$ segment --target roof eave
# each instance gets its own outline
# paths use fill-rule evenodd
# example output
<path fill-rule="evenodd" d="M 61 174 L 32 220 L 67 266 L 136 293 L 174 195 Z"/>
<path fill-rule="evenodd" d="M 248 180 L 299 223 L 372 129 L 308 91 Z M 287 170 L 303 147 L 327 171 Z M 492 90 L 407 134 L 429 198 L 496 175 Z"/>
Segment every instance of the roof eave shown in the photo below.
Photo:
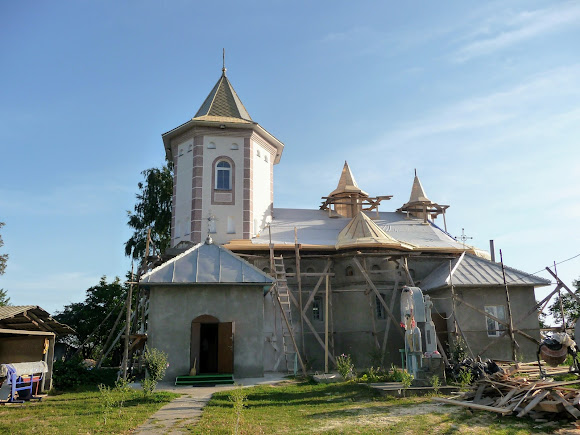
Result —
<path fill-rule="evenodd" d="M 164 145 L 167 160 L 172 161 L 171 139 L 183 132 L 195 126 L 210 127 L 222 129 L 222 126 L 233 128 L 250 129 L 260 134 L 271 145 L 276 149 L 276 155 L 274 160 L 274 164 L 278 164 L 280 161 L 284 147 L 283 143 L 257 123 L 253 121 L 241 120 L 241 122 L 227 122 L 203 120 L 192 118 L 192 119 L 167 132 L 162 134 L 162 138 Z"/>

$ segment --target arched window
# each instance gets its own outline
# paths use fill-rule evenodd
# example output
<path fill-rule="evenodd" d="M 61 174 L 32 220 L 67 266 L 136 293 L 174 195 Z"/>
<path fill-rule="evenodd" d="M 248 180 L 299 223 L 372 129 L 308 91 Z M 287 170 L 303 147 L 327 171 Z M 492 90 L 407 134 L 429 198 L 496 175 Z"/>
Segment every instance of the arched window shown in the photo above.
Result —
<path fill-rule="evenodd" d="M 354 271 L 352 267 L 351 266 L 347 266 L 345 270 L 345 275 L 348 276 L 354 276 Z"/>
<path fill-rule="evenodd" d="M 222 160 L 217 163 L 216 167 L 216 171 L 215 188 L 218 190 L 231 190 L 231 163 Z"/>

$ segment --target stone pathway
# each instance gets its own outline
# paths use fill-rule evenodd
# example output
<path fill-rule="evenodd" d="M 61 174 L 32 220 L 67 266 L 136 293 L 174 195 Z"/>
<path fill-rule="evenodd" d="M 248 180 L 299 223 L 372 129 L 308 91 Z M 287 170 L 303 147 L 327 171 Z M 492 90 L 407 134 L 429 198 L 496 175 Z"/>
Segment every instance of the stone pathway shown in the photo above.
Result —
<path fill-rule="evenodd" d="M 231 390 L 237 387 L 234 385 L 229 385 L 206 387 L 176 386 L 168 382 L 158 384 L 157 390 L 174 392 L 182 395 L 160 409 L 154 414 L 143 424 L 135 429 L 134 433 L 137 435 L 170 434 L 186 434 L 184 426 L 196 423 L 199 419 L 202 413 L 203 408 L 207 403 L 215 392 Z M 256 378 L 236 379 L 236 383 L 245 387 L 253 386 L 263 384 L 272 384 L 280 382 L 284 380 L 284 375 L 277 373 L 265 374 L 264 378 Z"/>

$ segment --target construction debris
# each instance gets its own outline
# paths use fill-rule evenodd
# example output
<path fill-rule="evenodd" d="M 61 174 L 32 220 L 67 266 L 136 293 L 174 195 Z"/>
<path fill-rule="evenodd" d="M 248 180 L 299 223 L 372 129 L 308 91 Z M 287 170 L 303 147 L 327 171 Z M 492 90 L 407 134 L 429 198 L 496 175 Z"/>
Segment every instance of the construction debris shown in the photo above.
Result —
<path fill-rule="evenodd" d="M 434 401 L 498 413 L 503 415 L 514 414 L 518 417 L 526 416 L 538 421 L 552 420 L 562 418 L 580 419 L 580 390 L 571 387 L 580 384 L 580 379 L 571 381 L 557 382 L 546 380 L 533 380 L 526 378 L 514 378 L 504 373 L 499 372 L 477 381 L 471 390 L 454 399 L 434 398 Z"/>

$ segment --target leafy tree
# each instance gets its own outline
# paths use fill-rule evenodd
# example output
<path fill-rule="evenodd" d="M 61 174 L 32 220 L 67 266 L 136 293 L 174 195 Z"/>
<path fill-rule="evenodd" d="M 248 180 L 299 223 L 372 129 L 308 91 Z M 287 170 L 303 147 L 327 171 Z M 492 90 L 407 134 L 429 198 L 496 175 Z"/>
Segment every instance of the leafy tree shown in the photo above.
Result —
<path fill-rule="evenodd" d="M 6 266 L 8 258 L 8 254 L 0 254 L 0 275 L 5 273 Z M 0 289 L 0 306 L 4 306 L 9 305 L 10 298 L 7 297 L 7 293 L 4 289 Z M 0 237 L 0 249 L 4 244 L 1 234 Z M 0 230 L 5 224 L 2 222 L 0 222 Z"/>
<path fill-rule="evenodd" d="M 68 344 L 78 347 L 94 333 L 82 349 L 83 356 L 87 358 L 94 357 L 97 351 L 101 351 L 119 313 L 123 309 L 127 293 L 127 284 L 122 283 L 117 276 L 111 283 L 107 283 L 107 279 L 104 275 L 100 280 L 99 284 L 86 290 L 86 299 L 82 302 L 67 304 L 62 311 L 57 313 L 54 318 L 58 321 L 68 325 L 76 330 L 76 336 L 69 336 L 63 340 Z M 119 358 L 121 353 L 119 344 L 113 353 L 113 359 Z M 121 324 L 116 328 L 120 330 Z"/>
<path fill-rule="evenodd" d="M 7 293 L 5 290 L 1 289 L 0 290 L 0 307 L 10 305 L 10 299 L 11 298 L 7 297 Z"/>
<path fill-rule="evenodd" d="M 573 297 L 564 289 L 561 292 L 562 303 L 564 314 L 566 321 L 568 327 L 572 327 L 574 323 L 580 316 L 580 305 L 577 300 Z M 562 317 L 560 307 L 560 297 L 557 297 L 553 303 L 549 307 L 549 311 L 560 326 L 562 322 Z M 575 280 L 572 285 L 576 287 L 575 294 L 576 296 L 580 297 L 580 280 Z"/>
<path fill-rule="evenodd" d="M 134 207 L 134 212 L 128 211 L 128 224 L 135 232 L 125 244 L 125 254 L 136 259 L 144 258 L 147 238 L 147 231 L 151 227 L 151 239 L 158 251 L 162 253 L 169 247 L 171 234 L 171 216 L 173 185 L 173 166 L 170 162 L 159 168 L 153 168 L 143 171 L 144 182 L 138 182 L 139 193 L 136 194 L 137 202 Z"/>

